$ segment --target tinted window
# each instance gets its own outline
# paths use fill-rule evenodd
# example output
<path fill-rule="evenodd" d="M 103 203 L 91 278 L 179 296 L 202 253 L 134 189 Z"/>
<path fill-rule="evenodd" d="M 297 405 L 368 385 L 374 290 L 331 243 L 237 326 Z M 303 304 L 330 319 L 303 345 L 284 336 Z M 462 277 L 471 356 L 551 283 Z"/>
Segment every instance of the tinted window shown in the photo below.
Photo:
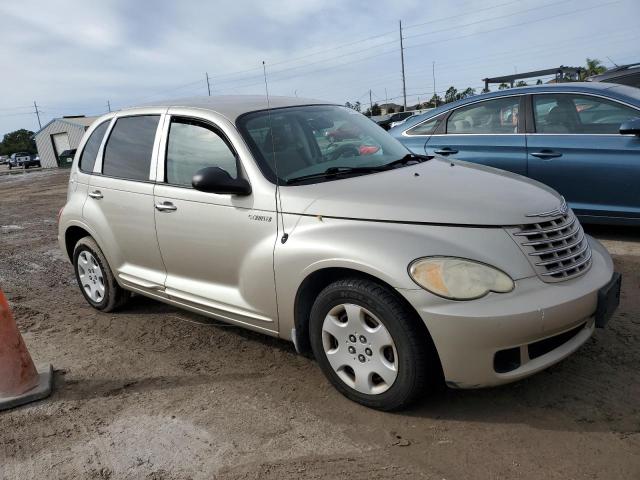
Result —
<path fill-rule="evenodd" d="M 543 133 L 603 134 L 618 134 L 621 123 L 633 118 L 640 116 L 640 111 L 603 98 L 583 95 L 565 94 L 557 94 L 553 95 L 533 95 L 536 132 Z"/>
<path fill-rule="evenodd" d="M 106 121 L 101 124 L 93 131 L 88 140 L 81 155 L 79 166 L 81 171 L 88 172 L 92 172 L 94 167 L 98 151 L 110 121 Z M 62 152 L 67 153 L 68 151 Z"/>
<path fill-rule="evenodd" d="M 421 123 L 406 131 L 406 135 L 429 135 L 433 133 L 437 128 L 443 120 L 443 116 L 438 116 Z"/>
<path fill-rule="evenodd" d="M 496 134 L 517 133 L 519 106 L 520 98 L 516 96 L 485 101 L 460 108 L 454 111 L 447 121 L 447 133 L 460 134 L 475 134 L 479 133 L 490 134 Z"/>
<path fill-rule="evenodd" d="M 119 118 L 112 130 L 105 147 L 103 165 L 103 174 L 116 177 L 135 180 L 149 180 L 151 156 L 157 127 L 160 116 L 139 116 Z"/>
<path fill-rule="evenodd" d="M 233 178 L 237 178 L 237 164 L 236 157 L 227 144 L 215 130 L 203 124 L 186 120 L 174 120 L 171 124 L 167 147 L 166 166 L 166 181 L 171 184 L 187 186 L 191 186 L 192 178 L 197 171 L 206 167 L 219 167 L 228 172 Z"/>

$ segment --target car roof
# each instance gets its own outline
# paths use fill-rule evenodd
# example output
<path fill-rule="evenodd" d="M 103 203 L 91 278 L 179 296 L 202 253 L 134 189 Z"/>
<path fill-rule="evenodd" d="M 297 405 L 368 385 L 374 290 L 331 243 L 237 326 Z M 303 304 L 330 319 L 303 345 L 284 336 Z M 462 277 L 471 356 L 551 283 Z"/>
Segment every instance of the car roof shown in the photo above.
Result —
<path fill-rule="evenodd" d="M 640 89 L 633 87 L 611 83 L 589 82 L 565 82 L 567 83 L 550 84 L 521 87 L 517 87 L 480 94 L 445 104 L 427 112 L 411 117 L 404 123 L 400 126 L 392 128 L 392 133 L 399 129 L 405 130 L 416 124 L 457 107 L 482 100 L 507 96 L 528 94 L 533 93 L 550 93 L 565 92 L 598 94 L 627 102 L 640 108 Z"/>
<path fill-rule="evenodd" d="M 601 74 L 591 76 L 586 80 L 591 81 L 598 82 L 602 81 L 606 79 L 614 78 L 640 72 L 640 62 L 622 65 L 609 69 Z"/>
<path fill-rule="evenodd" d="M 266 95 L 222 95 L 218 96 L 193 97 L 172 100 L 160 101 L 136 106 L 139 107 L 182 107 L 202 109 L 216 112 L 226 117 L 233 122 L 240 116 L 246 113 L 254 111 L 264 110 L 268 108 L 279 108 L 295 106 L 331 104 L 333 103 L 315 99 L 298 97 L 276 96 L 270 96 L 268 103 Z"/>

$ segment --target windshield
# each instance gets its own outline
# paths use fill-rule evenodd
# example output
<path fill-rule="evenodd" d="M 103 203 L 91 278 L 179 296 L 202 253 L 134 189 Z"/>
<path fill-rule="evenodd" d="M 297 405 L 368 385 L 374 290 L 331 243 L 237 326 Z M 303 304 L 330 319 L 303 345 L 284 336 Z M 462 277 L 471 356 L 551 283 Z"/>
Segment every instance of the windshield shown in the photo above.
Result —
<path fill-rule="evenodd" d="M 238 125 L 263 173 L 271 182 L 285 184 L 292 179 L 320 174 L 330 169 L 358 169 L 364 167 L 380 167 L 405 157 L 409 152 L 403 145 L 372 121 L 360 113 L 346 107 L 326 105 L 291 107 L 249 113 L 238 119 Z M 307 183 L 338 179 L 345 177 L 335 176 L 312 178 Z M 369 173 L 365 170 L 358 170 L 358 174 Z"/>

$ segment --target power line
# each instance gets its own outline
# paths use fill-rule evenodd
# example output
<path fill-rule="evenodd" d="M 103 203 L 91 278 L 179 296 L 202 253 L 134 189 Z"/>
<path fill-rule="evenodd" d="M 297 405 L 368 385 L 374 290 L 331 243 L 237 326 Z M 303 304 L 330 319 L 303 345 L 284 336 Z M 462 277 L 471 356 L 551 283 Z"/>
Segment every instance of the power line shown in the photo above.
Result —
<path fill-rule="evenodd" d="M 455 26 L 456 29 L 466 27 L 510 17 L 537 10 L 573 1 L 574 0 L 562 0 L 553 2 L 526 9 L 521 10 L 503 15 L 479 20 L 472 22 Z M 412 35 L 406 37 L 407 39 L 444 32 L 453 29 L 450 27 L 448 28 L 420 33 Z M 449 17 L 453 19 L 458 17 Z"/>
<path fill-rule="evenodd" d="M 615 0 L 610 2 L 575 10 L 568 12 L 553 15 L 534 20 L 504 26 L 478 32 L 474 32 L 466 35 L 464 35 L 442 39 L 438 39 L 430 42 L 410 45 L 405 48 L 413 48 L 428 45 L 432 45 L 435 43 L 443 43 L 452 40 L 456 40 L 473 36 L 521 26 L 557 18 L 568 15 L 572 15 L 583 12 L 599 8 L 617 3 L 621 3 L 622 0 Z"/>

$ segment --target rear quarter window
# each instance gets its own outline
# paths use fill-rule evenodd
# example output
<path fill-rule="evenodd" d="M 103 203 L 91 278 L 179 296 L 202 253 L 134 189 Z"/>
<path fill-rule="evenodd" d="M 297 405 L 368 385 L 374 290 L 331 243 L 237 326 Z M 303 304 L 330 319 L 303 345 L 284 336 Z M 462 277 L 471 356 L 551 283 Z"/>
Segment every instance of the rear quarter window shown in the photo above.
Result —
<path fill-rule="evenodd" d="M 110 121 L 105 121 L 96 128 L 91 134 L 81 154 L 79 165 L 80 170 L 87 173 L 91 173 L 93 171 L 99 148 L 102 142 Z M 67 153 L 69 151 L 65 151 L 63 154 Z"/>

